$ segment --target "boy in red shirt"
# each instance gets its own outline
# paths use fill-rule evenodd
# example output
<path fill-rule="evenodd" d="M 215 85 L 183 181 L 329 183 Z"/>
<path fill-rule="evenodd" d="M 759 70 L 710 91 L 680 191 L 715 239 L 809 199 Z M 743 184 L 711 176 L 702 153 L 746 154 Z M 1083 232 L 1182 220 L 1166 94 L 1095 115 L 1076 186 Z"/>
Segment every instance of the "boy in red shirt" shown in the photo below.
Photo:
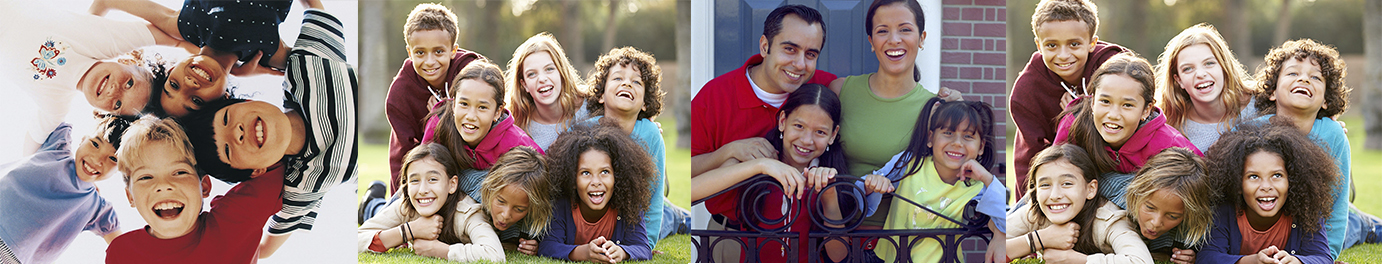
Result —
<path fill-rule="evenodd" d="M 230 189 L 225 195 L 213 198 L 210 211 L 202 212 L 203 199 L 209 196 L 211 185 L 209 176 L 197 172 L 191 144 L 180 125 L 170 119 L 158 119 L 146 117 L 133 124 L 122 140 L 126 143 L 117 153 L 118 165 L 127 187 L 125 191 L 130 203 L 148 224 L 145 228 L 128 232 L 114 239 L 107 248 L 106 263 L 254 263 L 258 258 L 257 252 L 265 221 L 281 209 L 284 171 L 281 164 L 272 165 L 263 173 Z"/>
<path fill-rule="evenodd" d="M 1014 141 L 1016 182 L 1025 182 L 1031 158 L 1038 152 L 1051 145 L 1056 135 L 1057 118 L 1066 102 L 1086 93 L 1087 77 L 1112 56 L 1128 50 L 1113 43 L 1101 42 L 1096 34 L 1098 25 L 1097 6 L 1088 0 L 1044 0 L 1039 3 L 1032 17 L 1032 27 L 1038 49 L 1017 78 L 1009 98 L 1010 112 L 1018 133 Z M 1027 193 L 1026 186 L 1018 183 L 1015 193 L 1019 200 Z"/>

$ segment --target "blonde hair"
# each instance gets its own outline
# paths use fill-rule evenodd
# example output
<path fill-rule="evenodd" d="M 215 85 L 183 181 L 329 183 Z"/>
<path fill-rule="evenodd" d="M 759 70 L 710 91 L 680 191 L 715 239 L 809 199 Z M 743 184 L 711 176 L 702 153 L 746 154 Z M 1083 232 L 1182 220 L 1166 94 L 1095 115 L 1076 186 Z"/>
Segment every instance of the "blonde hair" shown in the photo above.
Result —
<path fill-rule="evenodd" d="M 404 25 L 404 41 L 407 42 L 412 33 L 425 30 L 443 30 L 450 34 L 454 44 L 458 38 L 458 20 L 455 14 L 446 7 L 442 5 L 434 3 L 424 3 L 416 6 L 408 15 Z"/>
<path fill-rule="evenodd" d="M 179 124 L 172 118 L 159 119 L 151 115 L 146 115 L 132 123 L 121 138 L 122 146 L 116 151 L 117 166 L 122 175 L 124 183 L 129 184 L 131 169 L 145 161 L 148 157 L 165 156 L 171 155 L 180 159 L 184 163 L 196 167 L 197 164 L 192 151 L 193 147 L 190 141 Z M 156 142 L 167 141 L 174 146 L 173 153 L 148 153 L 146 148 Z"/>
<path fill-rule="evenodd" d="M 503 188 L 513 184 L 524 192 L 529 198 L 528 214 L 524 218 L 527 222 L 525 228 L 529 235 L 540 237 L 553 216 L 552 209 L 552 189 L 546 175 L 548 163 L 543 155 L 533 148 L 526 146 L 516 146 L 499 157 L 482 183 L 482 203 L 488 205 Z M 488 206 L 483 206 L 488 214 Z"/>
<path fill-rule="evenodd" d="M 1224 86 L 1220 99 L 1227 109 L 1225 122 L 1221 122 L 1220 126 L 1225 129 L 1238 121 L 1240 110 L 1248 105 L 1244 99 L 1256 93 L 1252 86 L 1245 84 L 1249 77 L 1243 66 L 1229 50 L 1225 40 L 1212 25 L 1201 23 L 1186 29 L 1169 41 L 1159 57 L 1155 71 L 1158 79 L 1156 92 L 1160 107 L 1167 118 L 1167 123 L 1178 130 L 1184 131 L 1185 117 L 1194 104 L 1188 93 L 1174 80 L 1178 75 L 1177 68 L 1180 52 L 1188 47 L 1196 45 L 1207 45 L 1223 70 Z"/>
<path fill-rule="evenodd" d="M 1165 190 L 1176 196 L 1183 202 L 1185 210 L 1181 223 L 1176 228 L 1186 243 L 1192 246 L 1204 242 L 1209 231 L 1213 215 L 1211 203 L 1211 189 L 1207 180 L 1206 161 L 1188 149 L 1180 147 L 1171 147 L 1152 157 L 1136 175 L 1126 191 L 1127 203 L 1127 210 L 1134 212 L 1142 206 L 1154 192 L 1161 190 Z M 1140 224 L 1137 213 L 1129 213 L 1134 229 L 1140 230 Z"/>
<path fill-rule="evenodd" d="M 543 32 L 530 37 L 516 49 L 507 67 L 507 81 L 505 86 L 508 90 L 506 100 L 510 111 L 515 120 L 515 124 L 528 133 L 528 125 L 536 108 L 535 102 L 531 95 L 525 91 L 523 81 L 522 66 L 527 57 L 531 54 L 544 51 L 549 53 L 561 77 L 561 91 L 557 102 L 563 110 L 562 120 L 568 120 L 572 119 L 581 106 L 584 99 L 590 96 L 590 92 L 578 84 L 583 83 L 559 43 L 550 33 Z M 558 130 L 565 130 L 564 122 L 558 126 Z"/>

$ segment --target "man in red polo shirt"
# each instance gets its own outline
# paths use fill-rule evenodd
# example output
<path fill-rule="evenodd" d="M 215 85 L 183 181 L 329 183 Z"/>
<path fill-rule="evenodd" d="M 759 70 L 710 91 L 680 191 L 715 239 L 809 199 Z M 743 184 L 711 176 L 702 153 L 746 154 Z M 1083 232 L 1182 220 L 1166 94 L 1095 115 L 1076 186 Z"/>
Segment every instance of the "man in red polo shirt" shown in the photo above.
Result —
<path fill-rule="evenodd" d="M 790 93 L 807 82 L 827 85 L 838 77 L 830 73 L 816 70 L 816 62 L 825 40 L 825 32 L 821 15 L 814 9 L 800 5 L 786 5 L 773 10 L 767 17 L 759 44 L 760 54 L 752 57 L 742 67 L 713 79 L 706 84 L 692 101 L 692 178 L 729 162 L 741 162 L 759 158 L 778 158 L 777 152 L 763 136 L 775 126 L 778 109 Z M 740 229 L 735 203 L 740 190 L 731 190 L 707 201 L 707 209 L 716 216 L 711 226 L 728 226 L 732 229 Z M 716 261 L 743 262 L 738 256 L 739 245 L 728 241 L 715 249 Z M 773 242 L 762 248 L 761 261 L 782 262 L 788 260 L 782 252 L 786 247 Z M 803 217 L 793 224 L 792 231 L 804 233 L 810 226 L 809 218 Z M 813 249 L 803 244 L 797 262 L 807 261 L 805 253 Z M 782 201 L 771 201 L 763 208 L 779 208 Z M 799 209 L 807 209 L 805 202 L 797 204 Z"/>

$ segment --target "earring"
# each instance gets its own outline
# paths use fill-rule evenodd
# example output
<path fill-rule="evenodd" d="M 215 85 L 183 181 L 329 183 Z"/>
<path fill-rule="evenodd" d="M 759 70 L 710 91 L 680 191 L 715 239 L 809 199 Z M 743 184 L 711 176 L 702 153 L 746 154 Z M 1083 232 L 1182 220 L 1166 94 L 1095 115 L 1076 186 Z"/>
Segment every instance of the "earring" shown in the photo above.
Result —
<path fill-rule="evenodd" d="M 783 139 L 783 134 L 780 133 L 779 135 L 779 139 Z"/>
<path fill-rule="evenodd" d="M 829 147 L 828 145 L 825 149 L 826 153 L 827 152 L 829 151 Z"/>

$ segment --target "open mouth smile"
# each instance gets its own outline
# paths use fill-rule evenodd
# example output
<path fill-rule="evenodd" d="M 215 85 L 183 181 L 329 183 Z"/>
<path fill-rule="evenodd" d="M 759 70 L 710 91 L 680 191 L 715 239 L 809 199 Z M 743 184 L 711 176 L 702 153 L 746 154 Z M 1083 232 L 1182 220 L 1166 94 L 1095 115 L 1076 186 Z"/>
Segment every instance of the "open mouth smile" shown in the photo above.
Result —
<path fill-rule="evenodd" d="M 155 214 L 160 218 L 167 220 L 171 220 L 177 218 L 182 212 L 185 206 L 186 205 L 182 203 L 177 201 L 166 201 L 155 204 L 152 209 Z"/>

